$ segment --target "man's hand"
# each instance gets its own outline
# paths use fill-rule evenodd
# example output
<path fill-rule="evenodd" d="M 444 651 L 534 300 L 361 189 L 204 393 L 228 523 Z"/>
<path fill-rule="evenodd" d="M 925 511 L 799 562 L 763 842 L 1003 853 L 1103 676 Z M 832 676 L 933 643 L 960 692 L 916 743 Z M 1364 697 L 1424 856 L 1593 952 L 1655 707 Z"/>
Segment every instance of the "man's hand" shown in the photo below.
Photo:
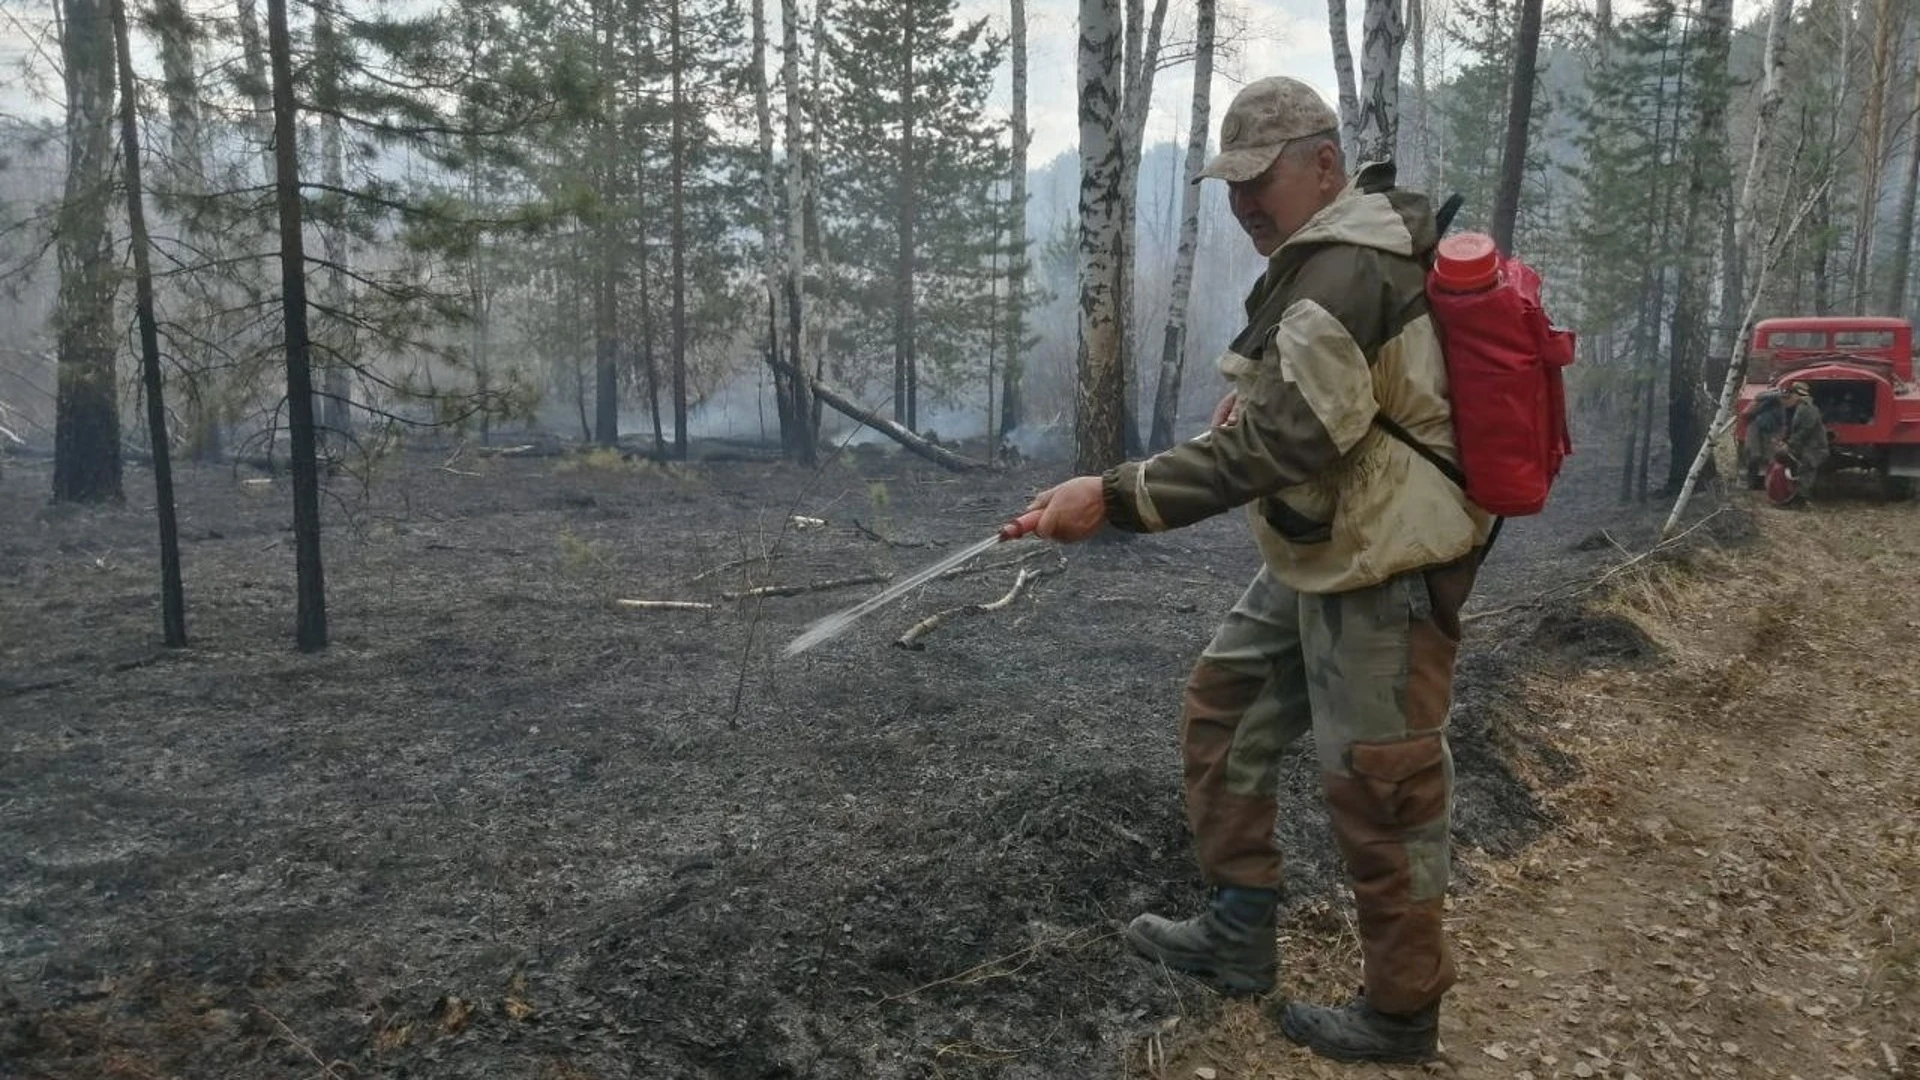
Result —
<path fill-rule="evenodd" d="M 1026 509 L 1044 511 L 1035 532 L 1043 538 L 1063 543 L 1071 543 L 1086 539 L 1100 529 L 1107 521 L 1102 478 L 1090 475 L 1076 477 L 1038 494 Z"/>
<path fill-rule="evenodd" d="M 1237 396 L 1235 392 L 1229 391 L 1216 406 L 1210 419 L 1210 427 L 1221 427 L 1226 425 L 1232 417 L 1233 410 L 1237 402 Z"/>

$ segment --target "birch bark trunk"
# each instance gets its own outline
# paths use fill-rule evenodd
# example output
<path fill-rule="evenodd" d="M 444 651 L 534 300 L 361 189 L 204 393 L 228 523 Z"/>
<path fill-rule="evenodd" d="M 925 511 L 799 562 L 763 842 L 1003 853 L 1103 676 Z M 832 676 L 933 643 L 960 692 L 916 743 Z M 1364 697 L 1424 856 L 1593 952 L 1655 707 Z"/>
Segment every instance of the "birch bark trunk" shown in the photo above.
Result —
<path fill-rule="evenodd" d="M 1905 306 L 1910 278 L 1912 253 L 1916 223 L 1916 197 L 1920 184 L 1920 56 L 1915 57 L 1913 106 L 1909 121 L 1909 144 L 1903 190 L 1896 220 L 1896 245 L 1892 261 L 1892 271 L 1885 299 L 1885 313 L 1892 316 L 1901 315 Z"/>
<path fill-rule="evenodd" d="M 778 359 L 782 354 L 785 309 L 782 283 L 782 258 L 778 212 L 779 194 L 776 182 L 769 83 L 766 72 L 767 38 L 765 0 L 753 0 L 751 8 L 752 30 L 752 72 L 758 156 L 761 173 L 761 212 L 759 224 L 763 253 L 762 266 L 763 286 L 769 309 L 767 355 Z M 775 370 L 773 378 L 783 447 L 790 462 L 798 459 L 799 453 L 788 376 Z"/>
<path fill-rule="evenodd" d="M 1355 145 L 1357 151 L 1356 166 L 1364 162 L 1394 160 L 1397 154 L 1400 67 L 1406 32 L 1397 0 L 1366 0 L 1363 21 L 1361 72 Z"/>
<path fill-rule="evenodd" d="M 782 82 L 786 100 L 785 133 L 787 172 L 788 242 L 786 263 L 787 363 L 790 367 L 791 409 L 803 429 L 802 463 L 811 466 L 816 458 L 812 419 L 816 414 L 808 379 L 803 342 L 806 310 L 805 293 L 806 246 L 804 224 L 805 193 L 804 189 L 805 145 L 803 122 L 804 103 L 799 75 L 799 0 L 783 0 L 783 49 Z"/>
<path fill-rule="evenodd" d="M 1183 174 L 1180 236 L 1168 311 L 1149 439 L 1149 450 L 1156 452 L 1173 445 L 1184 364 L 1185 342 L 1199 224 L 1200 185 L 1190 183 L 1204 165 L 1210 120 L 1210 97 L 1216 17 L 1216 0 L 1196 0 L 1195 67 L 1188 143 Z"/>
<path fill-rule="evenodd" d="M 1359 107 L 1351 49 L 1349 41 L 1347 5 L 1346 0 L 1328 0 L 1329 31 L 1338 86 L 1342 146 L 1350 156 L 1357 154 L 1359 122 Z"/>
<path fill-rule="evenodd" d="M 1882 174 L 1886 164 L 1885 104 L 1893 81 L 1893 44 L 1899 32 L 1894 0 L 1877 0 L 1875 7 L 1875 30 L 1865 92 L 1865 105 L 1860 127 L 1861 181 L 1849 269 L 1850 309 L 1854 315 L 1865 315 L 1871 290 L 1872 261 Z"/>
<path fill-rule="evenodd" d="M 998 435 L 1004 439 L 1020 426 L 1023 409 L 1022 388 L 1025 354 L 1026 282 L 1028 268 L 1027 219 L 1027 163 L 1030 139 L 1028 120 L 1028 57 L 1025 0 L 1011 0 L 1012 154 L 1010 172 L 1010 224 L 1011 254 L 1009 273 L 1007 354 L 1003 370 Z M 1200 0 L 1207 5 L 1213 0 Z"/>
<path fill-rule="evenodd" d="M 668 0 L 668 32 L 670 55 L 670 158 L 671 178 L 670 245 L 671 303 L 670 314 L 673 429 L 673 458 L 685 461 L 688 453 L 688 418 L 686 280 L 685 254 L 686 244 L 685 211 L 686 150 L 685 115 L 687 108 L 684 83 L 687 62 L 684 49 L 681 0 Z"/>
<path fill-rule="evenodd" d="M 1121 350 L 1120 299 L 1121 186 L 1125 157 L 1120 131 L 1121 89 L 1119 85 L 1121 22 L 1116 0 L 1079 0 L 1079 40 L 1077 60 L 1080 171 L 1078 267 L 1079 315 L 1076 429 L 1076 465 L 1082 473 L 1098 473 L 1122 461 L 1125 382 Z"/>
<path fill-rule="evenodd" d="M 1830 178 L 1805 200 L 1783 234 L 1772 239 L 1751 284 L 1747 301 L 1711 424 L 1694 457 L 1661 532 L 1662 540 L 1673 533 L 1712 455 L 1714 440 L 1728 424 L 1737 390 L 1744 375 L 1757 310 L 1771 270 L 1808 214 L 1824 199 Z M 1773 131 L 1782 99 L 1786 49 L 1792 21 L 1793 0 L 1776 0 L 1771 10 L 1763 56 L 1764 82 L 1747 174 L 1735 215 L 1735 246 L 1744 260 L 1750 250 L 1759 210 L 1759 194 L 1771 147 Z"/>

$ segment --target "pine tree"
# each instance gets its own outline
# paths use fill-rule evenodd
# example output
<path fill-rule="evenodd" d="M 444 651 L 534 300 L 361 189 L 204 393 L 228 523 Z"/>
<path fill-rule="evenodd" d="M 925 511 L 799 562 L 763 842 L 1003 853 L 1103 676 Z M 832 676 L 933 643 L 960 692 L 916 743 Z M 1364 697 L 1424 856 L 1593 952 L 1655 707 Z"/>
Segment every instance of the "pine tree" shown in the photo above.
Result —
<path fill-rule="evenodd" d="M 145 199 L 130 38 L 124 0 L 109 0 L 120 97 L 120 122 L 131 251 L 136 283 L 136 312 L 141 350 L 143 385 L 152 454 L 161 563 L 163 637 L 168 646 L 181 647 L 187 644 L 183 589 L 162 380 L 160 350 L 150 258 L 150 241 L 145 220 Z"/>
<path fill-rule="evenodd" d="M 1458 46 L 1469 59 L 1455 71 L 1437 100 L 1436 148 L 1444 150 L 1436 193 L 1460 193 L 1465 201 L 1454 227 L 1489 229 L 1498 197 L 1499 177 L 1506 142 L 1519 28 L 1513 7 L 1499 0 L 1473 0 L 1449 11 L 1439 27 L 1450 44 Z M 1538 148 L 1544 147 L 1553 104 L 1537 94 L 1530 106 L 1522 186 L 1514 231 L 1514 250 L 1532 251 L 1529 236 L 1539 227 L 1543 211 L 1552 203 L 1545 188 L 1551 166 Z"/>
<path fill-rule="evenodd" d="M 987 98 L 1003 46 L 982 20 L 960 24 L 955 0 L 854 0 L 837 8 L 838 19 L 824 45 L 830 68 L 822 132 L 830 148 L 821 166 L 827 237 L 836 268 L 836 293 L 846 315 L 842 328 L 855 343 L 855 378 L 872 375 L 879 357 L 891 353 L 894 418 L 917 431 L 923 377 L 931 375 L 935 391 L 958 389 L 975 346 L 983 346 L 990 292 L 983 272 L 993 252 L 1001 204 L 992 194 L 1007 162 L 998 124 L 987 117 Z"/>

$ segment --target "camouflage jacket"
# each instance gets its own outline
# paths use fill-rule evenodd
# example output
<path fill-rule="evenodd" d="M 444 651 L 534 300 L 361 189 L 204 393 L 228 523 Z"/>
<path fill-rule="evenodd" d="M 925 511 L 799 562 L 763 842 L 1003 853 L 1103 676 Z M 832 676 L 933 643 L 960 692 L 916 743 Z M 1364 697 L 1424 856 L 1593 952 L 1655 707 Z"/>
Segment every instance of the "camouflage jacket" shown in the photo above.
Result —
<path fill-rule="evenodd" d="M 1818 410 L 1810 401 L 1794 404 L 1789 411 L 1785 436 L 1786 448 L 1796 461 L 1809 468 L 1817 468 L 1823 464 L 1829 454 L 1829 438 Z"/>
<path fill-rule="evenodd" d="M 1180 527 L 1247 504 L 1254 535 L 1275 577 L 1302 593 L 1332 593 L 1367 587 L 1401 573 L 1457 560 L 1484 539 L 1490 522 L 1439 469 L 1372 421 L 1382 411 L 1444 458 L 1455 459 L 1445 366 L 1424 293 L 1425 265 L 1437 235 L 1427 198 L 1395 187 L 1391 165 L 1371 165 L 1279 248 L 1247 300 L 1248 324 L 1217 363 L 1236 391 L 1237 405 L 1228 422 L 1151 458 L 1121 465 L 1103 476 L 1108 519 L 1118 528 L 1146 532 Z"/>

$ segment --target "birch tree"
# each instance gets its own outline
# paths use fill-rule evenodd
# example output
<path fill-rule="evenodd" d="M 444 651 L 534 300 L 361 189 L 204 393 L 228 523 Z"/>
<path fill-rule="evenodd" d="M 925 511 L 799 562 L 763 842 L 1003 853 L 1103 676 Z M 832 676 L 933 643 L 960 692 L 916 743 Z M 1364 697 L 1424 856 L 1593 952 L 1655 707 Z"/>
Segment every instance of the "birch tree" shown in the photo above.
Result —
<path fill-rule="evenodd" d="M 1182 210 L 1179 242 L 1165 328 L 1148 447 L 1156 452 L 1172 445 L 1177 418 L 1200 212 L 1200 185 L 1191 183 L 1204 165 L 1210 120 L 1210 95 L 1216 22 L 1216 0 L 1196 0 L 1195 64 L 1188 141 L 1182 175 Z"/>
<path fill-rule="evenodd" d="M 1428 25 L 1426 0 L 1407 0 L 1408 33 L 1414 49 L 1415 131 L 1420 149 L 1420 173 L 1419 184 L 1422 189 L 1431 190 L 1438 179 L 1435 141 L 1431 118 L 1432 114 L 1428 83 L 1427 48 Z"/>
<path fill-rule="evenodd" d="M 815 460 L 814 427 L 815 407 L 808 382 L 804 338 L 807 299 L 805 289 L 807 251 L 803 209 L 805 201 L 803 108 L 805 104 L 801 89 L 798 0 L 783 0 L 783 45 L 782 82 L 786 108 L 784 122 L 788 227 L 785 266 L 785 300 L 790 408 L 795 419 L 800 463 L 811 466 Z M 816 36 L 815 49 L 821 46 Z"/>
<path fill-rule="evenodd" d="M 1901 198 L 1895 220 L 1895 248 L 1891 263 L 1891 270 L 1884 306 L 1887 315 L 1901 315 L 1906 303 L 1911 270 L 1914 233 L 1918 225 L 1916 195 L 1920 188 L 1920 47 L 1916 47 L 1914 62 L 1912 107 L 1908 124 L 1908 152 Z"/>
<path fill-rule="evenodd" d="M 1831 178 L 1824 178 L 1804 203 L 1782 234 L 1771 239 L 1754 274 L 1734 348 L 1709 428 L 1710 437 L 1700 441 L 1661 533 L 1663 539 L 1672 534 L 1712 456 L 1714 437 L 1726 428 L 1746 366 L 1758 304 L 1765 291 L 1766 279 L 1793 235 L 1815 205 L 1823 200 Z M 1764 80 L 1747 170 L 1735 214 L 1735 249 L 1743 261 L 1748 257 L 1760 211 L 1759 204 L 1782 98 L 1785 66 L 1794 0 L 1773 0 L 1763 55 Z"/>
<path fill-rule="evenodd" d="M 1896 0 L 1874 0 L 1874 32 L 1864 93 L 1865 99 L 1859 130 L 1860 159 L 1860 186 L 1849 269 L 1850 309 L 1854 315 L 1866 314 L 1870 296 L 1874 245 L 1881 178 L 1887 164 L 1886 103 L 1893 85 L 1894 49 L 1902 20 L 1896 18 Z"/>
<path fill-rule="evenodd" d="M 1773 140 L 1784 97 L 1788 36 L 1795 0 L 1772 0 L 1761 66 L 1761 94 L 1755 110 L 1754 131 L 1739 195 L 1731 207 L 1731 242 L 1721 276 L 1721 291 L 1718 305 L 1722 321 L 1728 320 L 1746 296 L 1745 284 L 1752 272 L 1754 259 L 1752 210 L 1772 163 Z M 1729 357 L 1729 364 L 1739 343 L 1734 336 L 1723 336 L 1726 347 L 1715 352 Z"/>
<path fill-rule="evenodd" d="M 236 26 L 239 38 L 242 66 L 235 78 L 236 85 L 251 107 L 244 124 L 258 142 L 262 179 L 269 185 L 274 183 L 275 163 L 271 142 L 273 126 L 270 79 L 267 69 L 267 50 L 259 22 L 256 0 L 236 0 Z"/>
<path fill-rule="evenodd" d="M 752 30 L 751 79 L 753 84 L 760 186 L 758 215 L 762 248 L 763 293 L 767 309 L 767 356 L 780 359 L 785 339 L 785 292 L 782 267 L 782 232 L 779 213 L 780 195 L 776 179 L 769 83 L 767 76 L 767 33 L 765 0 L 753 0 L 751 11 Z M 799 440 L 788 375 L 774 368 L 773 381 L 783 446 L 789 460 L 800 463 L 811 440 Z"/>
<path fill-rule="evenodd" d="M 1406 35 L 1398 0 L 1366 0 L 1363 18 L 1361 73 L 1358 102 L 1359 111 L 1354 140 L 1355 163 L 1392 160 L 1397 156 L 1401 57 Z"/>
<path fill-rule="evenodd" d="M 618 284 L 622 275 L 622 240 L 617 212 L 621 197 L 621 170 L 614 154 L 601 152 L 591 169 L 595 175 L 596 274 L 593 283 L 593 314 L 596 380 L 594 438 L 603 447 L 617 446 L 619 431 L 619 301 Z M 600 60 L 601 91 L 596 118 L 602 148 L 619 146 L 620 132 L 615 101 L 617 84 L 613 76 L 617 30 L 617 5 L 610 0 L 596 0 L 591 9 Z"/>
<path fill-rule="evenodd" d="M 1152 16 L 1143 19 L 1142 0 L 1127 0 L 1121 120 L 1122 162 L 1119 249 L 1115 255 L 1120 267 L 1119 309 L 1125 413 L 1122 432 L 1127 454 L 1136 453 L 1141 446 L 1135 412 L 1140 384 L 1138 346 L 1133 337 L 1139 171 L 1153 88 L 1159 63 L 1168 0 L 1155 0 Z"/>
<path fill-rule="evenodd" d="M 1119 129 L 1122 88 L 1119 84 L 1121 23 L 1117 0 L 1079 0 L 1079 31 L 1077 61 L 1080 177 L 1077 274 L 1079 297 L 1079 317 L 1076 413 L 1076 468 L 1083 473 L 1099 473 L 1122 461 L 1125 405 L 1124 359 L 1121 352 L 1120 215 L 1125 152 Z"/>
<path fill-rule="evenodd" d="M 1707 343 L 1706 326 L 1708 281 L 1711 259 L 1710 227 L 1718 218 L 1718 193 L 1725 187 L 1730 36 L 1732 0 L 1704 0 L 1700 8 L 1700 23 L 1688 135 L 1684 144 L 1688 175 L 1676 262 L 1675 302 L 1669 329 L 1668 436 L 1670 451 L 1666 492 L 1675 492 L 1684 481 L 1685 467 L 1705 434 L 1706 416 L 1702 379 Z"/>
<path fill-rule="evenodd" d="M 1011 72 L 1012 90 L 1010 192 L 1010 253 L 1007 307 L 1008 344 L 1002 382 L 998 436 L 1004 439 L 1021 425 L 1024 404 L 1022 386 L 1025 368 L 1027 283 L 1029 266 L 1027 231 L 1027 178 L 1029 143 L 1027 22 L 1025 0 L 1010 0 Z M 1199 0 L 1210 5 L 1213 0 Z"/>
<path fill-rule="evenodd" d="M 1329 31 L 1338 87 L 1342 145 L 1352 156 L 1358 147 L 1360 112 L 1348 27 L 1347 0 L 1328 0 Z M 1353 159 L 1357 164 L 1360 159 L 1355 155 Z"/>
<path fill-rule="evenodd" d="M 168 153 L 158 171 L 156 201 L 163 213 L 171 208 L 179 219 L 179 227 L 198 246 L 208 247 L 216 259 L 226 257 L 233 246 L 226 235 L 204 228 L 207 148 L 201 124 L 201 93 L 195 48 L 203 34 L 179 0 L 156 0 L 144 24 L 158 43 L 169 132 Z M 217 460 L 223 452 L 224 377 L 218 364 L 183 364 L 186 452 L 202 461 Z M 232 336 L 238 319 L 231 312 L 230 291 L 217 281 L 211 283 L 191 282 L 186 286 L 193 296 L 187 317 L 196 331 L 223 342 Z M 207 349 L 196 342 L 192 352 L 204 355 Z"/>

